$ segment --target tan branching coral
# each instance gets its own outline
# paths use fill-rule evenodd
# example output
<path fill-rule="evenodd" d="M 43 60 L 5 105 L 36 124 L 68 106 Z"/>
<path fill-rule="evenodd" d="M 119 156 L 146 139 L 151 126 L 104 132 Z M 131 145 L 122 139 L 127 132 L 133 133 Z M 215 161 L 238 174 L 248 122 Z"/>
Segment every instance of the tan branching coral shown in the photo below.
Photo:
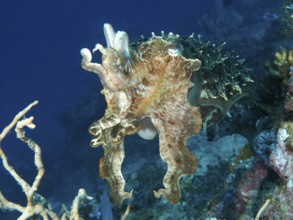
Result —
<path fill-rule="evenodd" d="M 100 161 L 100 175 L 109 181 L 111 189 L 110 196 L 113 203 L 117 204 L 132 196 L 132 192 L 124 192 L 125 182 L 121 170 L 121 166 L 124 159 L 124 136 L 137 132 L 143 139 L 153 139 L 157 133 L 159 134 L 161 158 L 169 165 L 163 181 L 164 187 L 155 192 L 156 197 L 164 196 L 171 203 L 180 202 L 181 196 L 179 181 L 181 177 L 195 172 L 198 164 L 195 156 L 187 149 L 186 142 L 188 138 L 197 134 L 202 127 L 203 119 L 200 107 L 204 107 L 203 114 L 209 125 L 223 117 L 234 102 L 245 95 L 241 87 L 252 81 L 249 77 L 242 73 L 242 66 L 227 57 L 215 57 L 222 50 L 210 44 L 200 45 L 203 49 L 207 48 L 208 52 L 203 52 L 200 47 L 195 49 L 193 35 L 189 38 L 183 38 L 172 33 L 166 35 L 162 32 L 161 36 L 152 35 L 150 39 L 142 39 L 136 43 L 130 44 L 127 33 L 121 31 L 115 32 L 110 24 L 104 24 L 104 31 L 107 47 L 97 44 L 93 51 L 100 51 L 102 55 L 102 64 L 92 62 L 92 54 L 87 48 L 81 49 L 82 61 L 82 66 L 85 70 L 96 73 L 100 78 L 104 87 L 103 91 L 108 107 L 103 118 L 91 125 L 89 130 L 93 137 L 91 144 L 94 148 L 102 144 L 104 151 L 104 156 Z M 203 62 L 196 58 L 206 56 L 204 71 L 198 72 Z M 207 71 L 213 69 L 214 74 Z"/>
<path fill-rule="evenodd" d="M 272 77 L 286 81 L 288 78 L 288 72 L 290 72 L 290 66 L 292 66 L 293 64 L 293 50 L 290 50 L 283 47 L 282 47 L 277 51 L 275 52 L 275 56 L 274 60 L 266 62 L 264 64 L 265 67 L 268 72 Z"/>
<path fill-rule="evenodd" d="M 27 144 L 30 149 L 34 151 L 35 156 L 34 161 L 38 172 L 32 185 L 28 184 L 15 170 L 10 164 L 9 166 L 8 160 L 4 152 L 0 146 L 0 156 L 2 160 L 4 168 L 8 171 L 11 175 L 21 187 L 27 198 L 27 203 L 26 207 L 20 205 L 16 203 L 8 201 L 0 190 L 0 207 L 6 209 L 16 210 L 22 213 L 18 220 L 24 220 L 36 215 L 37 216 L 42 216 L 43 219 L 58 219 L 58 216 L 54 212 L 49 209 L 45 208 L 41 203 L 34 203 L 34 197 L 43 176 L 45 171 L 41 157 L 41 151 L 39 145 L 31 139 L 27 138 L 24 133 L 23 128 L 27 127 L 34 130 L 35 126 L 33 123 L 33 117 L 31 117 L 20 120 L 32 107 L 38 103 L 36 100 L 23 110 L 17 114 L 13 120 L 2 132 L 0 136 L 0 142 L 4 139 L 8 132 L 16 125 L 15 130 L 18 138 Z"/>
<path fill-rule="evenodd" d="M 36 142 L 29 138 L 25 136 L 24 128 L 27 127 L 33 130 L 36 126 L 33 124 L 34 116 L 20 120 L 30 109 L 38 103 L 38 101 L 35 101 L 17 114 L 13 120 L 9 125 L 5 127 L 0 135 L 0 143 L 12 129 L 15 125 L 15 130 L 17 137 L 27 145 L 34 153 L 34 163 L 37 169 L 37 174 L 32 184 L 31 185 L 19 175 L 15 169 L 9 163 L 6 155 L 0 145 L 0 157 L 2 161 L 4 167 L 20 186 L 25 194 L 27 199 L 27 203 L 25 207 L 17 203 L 12 202 L 6 199 L 6 198 L 0 190 L 0 209 L 7 210 L 15 210 L 21 213 L 17 220 L 35 219 L 39 219 L 40 216 L 44 220 L 50 220 L 48 219 L 57 220 L 81 220 L 78 212 L 79 210 L 80 203 L 85 200 L 91 200 L 92 198 L 87 195 L 85 189 L 80 189 L 72 204 L 72 208 L 70 212 L 62 212 L 60 217 L 51 209 L 50 204 L 47 203 L 46 199 L 37 193 L 37 191 L 45 172 L 45 169 L 42 161 L 41 152 L 41 148 Z"/>

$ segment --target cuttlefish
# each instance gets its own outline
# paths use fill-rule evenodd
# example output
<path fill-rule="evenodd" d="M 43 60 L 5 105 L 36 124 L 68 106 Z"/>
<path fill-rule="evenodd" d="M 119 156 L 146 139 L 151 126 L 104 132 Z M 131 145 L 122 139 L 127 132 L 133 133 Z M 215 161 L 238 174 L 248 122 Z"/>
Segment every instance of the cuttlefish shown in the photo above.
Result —
<path fill-rule="evenodd" d="M 103 93 L 107 103 L 107 108 L 103 117 L 90 126 L 89 131 L 94 136 L 91 142 L 91 146 L 96 147 L 102 145 L 104 149 L 104 155 L 99 164 L 100 176 L 107 179 L 110 185 L 110 199 L 113 204 L 119 204 L 125 199 L 132 198 L 132 191 L 124 192 L 125 181 L 121 171 L 121 166 L 125 157 L 124 146 L 124 136 L 136 133 L 144 139 L 150 140 L 159 134 L 160 156 L 167 164 L 167 171 L 163 180 L 164 188 L 153 192 L 157 198 L 162 196 L 173 204 L 181 201 L 181 193 L 179 182 L 181 177 L 195 172 L 198 165 L 198 161 L 194 154 L 188 150 L 186 143 L 189 137 L 197 135 L 201 129 L 217 122 L 227 114 L 231 106 L 239 99 L 247 94 L 243 88 L 252 80 L 247 76 L 245 68 L 239 65 L 240 61 L 221 52 L 222 46 L 218 47 L 209 43 L 203 43 L 200 38 L 196 39 L 192 35 L 186 38 L 170 33 L 166 35 L 163 31 L 159 37 L 154 34 L 148 39 L 142 37 L 138 42 L 130 43 L 127 33 L 123 31 L 115 31 L 111 25 L 106 23 L 104 29 L 107 47 L 97 44 L 92 52 L 100 51 L 102 55 L 102 64 L 92 62 L 92 53 L 84 47 L 81 51 L 83 68 L 98 75 L 103 86 Z"/>

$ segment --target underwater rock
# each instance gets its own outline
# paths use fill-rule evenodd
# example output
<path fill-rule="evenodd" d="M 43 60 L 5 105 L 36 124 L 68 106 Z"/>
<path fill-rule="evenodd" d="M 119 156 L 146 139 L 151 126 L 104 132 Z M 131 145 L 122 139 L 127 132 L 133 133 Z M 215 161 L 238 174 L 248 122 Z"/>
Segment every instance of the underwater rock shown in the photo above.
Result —
<path fill-rule="evenodd" d="M 199 135 L 190 139 L 187 144 L 192 148 L 194 153 L 196 154 L 199 159 L 200 166 L 197 171 L 196 175 L 203 175 L 206 173 L 208 166 L 215 166 L 219 164 L 223 161 L 225 161 L 231 164 L 238 158 L 243 150 L 249 143 L 247 139 L 242 136 L 238 134 L 234 134 L 232 135 L 228 135 L 217 140 L 212 142 L 207 141 L 205 135 Z"/>
<path fill-rule="evenodd" d="M 263 213 L 263 217 L 278 219 L 293 219 L 293 206 L 292 202 L 293 194 L 293 162 L 292 139 L 292 122 L 290 123 L 283 123 L 280 127 L 277 133 L 277 140 L 276 149 L 272 151 L 270 157 L 270 161 L 271 165 L 274 170 L 279 176 L 281 178 L 281 182 L 277 185 L 275 187 L 272 191 L 268 193 L 267 197 L 270 198 L 270 203 Z"/>
<path fill-rule="evenodd" d="M 254 143 L 253 145 L 254 151 L 261 161 L 264 162 L 265 165 L 269 165 L 269 157 L 271 153 L 276 147 L 276 137 L 275 132 L 271 131 L 263 131 L 257 135 L 254 139 Z"/>
<path fill-rule="evenodd" d="M 265 218 L 284 219 L 293 219 L 293 207 L 292 203 L 293 193 L 293 122 L 292 112 L 290 108 L 287 107 L 291 105 L 292 95 L 291 91 L 292 81 L 292 67 L 290 72 L 284 81 L 287 83 L 282 85 L 285 92 L 285 98 L 283 102 L 281 102 L 280 110 L 283 111 L 280 117 L 276 134 L 276 146 L 272 151 L 269 157 L 269 161 L 272 168 L 277 174 L 280 178 L 280 181 L 274 187 L 271 191 L 267 193 L 266 197 L 270 199 L 270 202 L 264 211 L 263 215 Z"/>
<path fill-rule="evenodd" d="M 248 170 L 245 176 L 240 182 L 237 187 L 236 200 L 235 198 L 236 207 L 236 211 L 239 216 L 237 219 L 251 219 L 254 208 L 255 202 L 259 196 L 259 192 L 262 180 L 267 176 L 267 170 L 265 166 L 260 162 L 259 161 L 256 165 L 249 170 Z"/>

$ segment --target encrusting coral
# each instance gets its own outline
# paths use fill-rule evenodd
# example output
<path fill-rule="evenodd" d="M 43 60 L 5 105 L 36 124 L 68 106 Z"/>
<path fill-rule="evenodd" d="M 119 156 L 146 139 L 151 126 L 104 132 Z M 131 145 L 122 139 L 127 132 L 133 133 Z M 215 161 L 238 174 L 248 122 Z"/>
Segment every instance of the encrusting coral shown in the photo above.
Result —
<path fill-rule="evenodd" d="M 104 87 L 103 91 L 108 107 L 103 118 L 91 125 L 89 130 L 93 137 L 91 144 L 94 148 L 102 144 L 104 151 L 104 156 L 100 161 L 100 175 L 108 180 L 111 188 L 110 195 L 113 204 L 118 204 L 132 196 L 132 192 L 124 192 L 125 182 L 121 170 L 121 166 L 125 156 L 124 147 L 124 136 L 137 133 L 144 139 L 153 139 L 158 132 L 160 141 L 160 155 L 169 167 L 163 181 L 164 188 L 154 192 L 158 199 L 161 195 L 172 203 L 177 203 L 182 198 L 179 183 L 180 177 L 194 173 L 198 165 L 196 157 L 187 149 L 186 142 L 188 138 L 197 134 L 201 129 L 203 124 L 210 125 L 216 122 L 228 113 L 230 107 L 239 99 L 247 94 L 246 87 L 252 81 L 247 74 L 248 70 L 242 67 L 243 62 L 235 57 L 221 53 L 221 47 L 217 47 L 209 42 L 205 43 L 190 36 L 188 39 L 172 33 L 166 35 L 162 32 L 161 36 L 154 35 L 148 39 L 143 38 L 138 42 L 130 44 L 127 33 L 122 31 L 115 32 L 110 24 L 104 24 L 104 32 L 107 44 L 106 48 L 99 44 L 95 45 L 94 52 L 99 50 L 102 54 L 102 64 L 92 62 L 92 54 L 87 48 L 81 49 L 82 61 L 82 66 L 85 70 L 96 73 L 100 78 Z"/>

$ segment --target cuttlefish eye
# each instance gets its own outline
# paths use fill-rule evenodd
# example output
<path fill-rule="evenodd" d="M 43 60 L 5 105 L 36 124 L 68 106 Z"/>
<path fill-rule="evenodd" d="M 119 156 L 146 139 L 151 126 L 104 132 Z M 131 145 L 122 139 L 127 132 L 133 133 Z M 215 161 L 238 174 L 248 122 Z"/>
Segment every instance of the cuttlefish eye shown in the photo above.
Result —
<path fill-rule="evenodd" d="M 174 44 L 170 44 L 167 48 L 167 53 L 172 56 L 177 56 L 182 54 L 183 50 L 183 48 L 181 44 L 176 44 L 178 45 Z"/>

